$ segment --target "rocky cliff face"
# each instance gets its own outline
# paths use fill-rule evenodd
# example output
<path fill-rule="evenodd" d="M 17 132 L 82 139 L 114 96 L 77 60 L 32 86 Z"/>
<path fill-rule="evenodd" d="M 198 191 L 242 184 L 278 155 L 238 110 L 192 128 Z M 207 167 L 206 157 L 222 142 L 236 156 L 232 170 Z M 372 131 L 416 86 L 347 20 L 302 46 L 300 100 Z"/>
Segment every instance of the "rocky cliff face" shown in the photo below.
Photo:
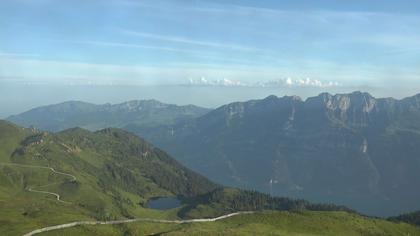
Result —
<path fill-rule="evenodd" d="M 303 101 L 298 97 L 282 97 L 270 96 L 264 99 L 226 105 L 192 121 L 157 129 L 142 130 L 140 134 L 167 150 L 188 166 L 221 183 L 261 190 L 275 194 L 307 198 L 320 201 L 331 201 L 347 204 L 365 213 L 383 215 L 393 214 L 416 207 L 420 208 L 420 204 L 416 199 L 420 199 L 420 190 L 413 187 L 420 184 L 420 115 L 419 96 L 398 100 L 390 98 L 376 99 L 367 93 L 356 92 L 349 94 L 332 95 L 327 93 Z"/>

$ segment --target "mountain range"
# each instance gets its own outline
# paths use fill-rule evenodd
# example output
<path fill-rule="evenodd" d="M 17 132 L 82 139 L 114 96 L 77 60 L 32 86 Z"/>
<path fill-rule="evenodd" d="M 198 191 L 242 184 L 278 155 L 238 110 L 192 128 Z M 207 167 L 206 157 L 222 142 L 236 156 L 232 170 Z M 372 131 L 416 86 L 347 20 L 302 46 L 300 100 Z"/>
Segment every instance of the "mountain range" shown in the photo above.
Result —
<path fill-rule="evenodd" d="M 251 216 L 239 216 L 225 223 L 210 224 L 203 232 L 203 223 L 181 225 L 155 222 L 154 224 L 144 222 L 139 225 L 109 227 L 104 229 L 99 226 L 73 228 L 67 234 L 75 235 L 147 235 L 159 232 L 159 234 L 177 235 L 187 232 L 197 235 L 213 235 L 235 228 L 235 234 L 264 232 L 269 233 L 276 227 L 276 232 L 314 233 L 314 227 L 318 233 L 327 231 L 333 235 L 354 224 L 359 224 L 355 232 L 384 232 L 390 236 L 394 232 L 417 233 L 417 229 L 407 224 L 396 224 L 388 221 L 363 217 L 351 209 L 330 204 L 313 204 L 306 201 L 274 197 L 261 193 L 223 187 L 184 167 L 164 152 L 131 133 L 120 129 L 108 128 L 93 132 L 79 128 L 68 129 L 54 134 L 33 129 L 22 128 L 0 120 L 0 208 L 0 235 L 21 235 L 34 229 L 77 221 L 100 220 L 105 221 L 138 219 L 175 220 L 215 217 L 234 212 L 255 211 Z M 149 201 L 157 197 L 177 197 L 181 202 L 181 206 L 168 210 L 157 210 L 149 208 Z M 303 219 L 308 221 L 308 229 L 277 224 L 275 219 L 297 222 Z M 250 229 L 250 222 L 258 222 L 258 228 Z M 274 220 L 266 222 L 267 217 Z"/>
<path fill-rule="evenodd" d="M 211 110 L 193 105 L 179 106 L 171 104 L 167 104 L 154 100 L 134 100 L 118 104 L 107 104 L 99 105 L 78 101 L 70 101 L 58 104 L 40 107 L 33 109 L 18 115 L 9 117 L 8 120 L 17 124 L 27 127 L 32 126 L 42 130 L 50 131 L 54 132 L 76 127 L 84 128 L 92 131 L 110 127 L 119 128 L 124 128 L 131 130 L 138 128 L 151 127 L 170 124 L 197 117 L 206 113 Z"/>
<path fill-rule="evenodd" d="M 329 201 L 350 206 L 366 214 L 388 216 L 420 208 L 420 189 L 418 189 L 420 174 L 420 95 L 398 100 L 391 98 L 375 98 L 367 93 L 356 92 L 349 94 L 341 94 L 333 95 L 326 93 L 303 100 L 295 96 L 278 97 L 270 96 L 264 99 L 233 103 L 221 107 L 193 120 L 152 129 L 145 129 L 137 133 L 167 151 L 187 166 L 216 181 L 227 185 L 259 190 L 281 196 L 300 197 L 316 201 Z"/>
<path fill-rule="evenodd" d="M 0 235 L 20 235 L 52 225 L 67 225 L 71 222 L 103 222 L 68 228 L 56 228 L 48 235 L 242 235 L 246 234 L 331 235 L 367 235 L 420 235 L 420 229 L 403 222 L 406 218 L 388 220 L 365 217 L 348 208 L 327 204 L 313 204 L 306 201 L 274 197 L 254 191 L 248 191 L 223 187 L 184 167 L 163 151 L 140 138 L 124 130 L 109 128 L 93 132 L 79 128 L 68 129 L 54 134 L 33 129 L 22 128 L 0 119 L 0 214 Z M 149 201 L 164 196 L 176 197 L 181 200 L 181 206 L 168 210 L 157 210 L 149 208 Z M 176 223 L 183 219 L 206 219 L 234 212 L 249 212 L 217 221 L 210 220 L 206 223 Z M 119 222 L 115 225 L 108 225 L 107 222 Z"/>
<path fill-rule="evenodd" d="M 354 92 L 349 94 L 339 94 L 333 95 L 325 93 L 304 100 L 296 96 L 288 96 L 282 97 L 270 96 L 265 99 L 231 103 L 212 110 L 193 108 L 198 112 L 186 117 L 169 119 L 150 125 L 139 116 L 126 123 L 127 118 L 119 118 L 114 121 L 123 120 L 124 125 L 117 125 L 135 133 L 171 154 L 181 163 L 216 182 L 226 185 L 262 191 L 273 195 L 303 198 L 314 201 L 329 202 L 347 205 L 365 214 L 381 216 L 388 216 L 420 209 L 420 189 L 418 188 L 420 177 L 420 107 L 420 95 L 399 100 L 391 98 L 375 98 L 368 93 Z M 56 131 L 61 130 L 56 118 L 61 112 L 68 119 L 60 124 L 65 127 L 84 126 L 92 116 L 103 127 L 113 126 L 105 114 L 93 112 L 84 118 L 77 112 L 68 109 L 62 104 L 38 108 L 8 119 L 21 125 Z M 39 110 L 39 120 L 34 118 Z M 127 125 L 134 122 L 141 125 Z"/>

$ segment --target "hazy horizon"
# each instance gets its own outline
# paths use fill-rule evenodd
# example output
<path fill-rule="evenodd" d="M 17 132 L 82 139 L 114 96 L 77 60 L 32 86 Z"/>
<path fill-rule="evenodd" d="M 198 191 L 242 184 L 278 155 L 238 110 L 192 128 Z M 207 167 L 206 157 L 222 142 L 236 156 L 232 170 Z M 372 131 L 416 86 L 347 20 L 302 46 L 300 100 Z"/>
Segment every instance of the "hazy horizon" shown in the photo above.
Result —
<path fill-rule="evenodd" d="M 40 233 L 71 235 L 349 235 L 420 235 L 420 179 L 420 1 L 406 0 L 283 0 L 0 0 L 0 235 L 34 235 Z"/>
<path fill-rule="evenodd" d="M 1 27 L 0 32 L 3 36 L 0 40 L 1 80 L 34 83 L 44 82 L 66 84 L 127 84 L 146 85 L 181 84 L 204 77 L 210 80 L 225 79 L 247 83 L 262 82 L 284 78 L 308 79 L 322 82 L 312 86 L 319 86 L 338 83 L 347 86 L 377 86 L 381 85 L 407 87 L 409 83 L 420 86 L 419 73 L 420 32 L 417 27 L 420 22 L 420 18 L 415 10 L 420 8 L 418 3 L 385 1 L 376 2 L 354 1 L 344 4 L 335 4 L 331 1 L 297 1 L 280 3 L 271 0 L 257 3 L 252 1 L 142 1 L 74 1 L 70 3 L 40 0 L 28 1 L 1 1 Z"/>
<path fill-rule="evenodd" d="M 420 5 L 412 1 L 354 1 L 338 4 L 333 1 L 253 1 L 207 1 L 189 0 L 167 1 L 136 1 L 132 0 L 116 1 L 77 1 L 67 2 L 47 0 L 8 0 L 0 2 L 0 93 L 1 117 L 20 112 L 32 107 L 70 100 L 79 100 L 101 103 L 150 98 L 178 104 L 193 104 L 210 107 L 216 107 L 225 103 L 264 97 L 273 94 L 281 96 L 285 95 L 312 96 L 320 92 L 350 92 L 356 90 L 369 92 L 376 96 L 406 97 L 420 92 L 420 18 L 417 13 Z M 173 86 L 173 90 L 157 91 L 166 86 Z M 71 96 L 71 90 L 78 90 Z"/>
<path fill-rule="evenodd" d="M 134 100 L 154 99 L 164 103 L 180 105 L 186 105 L 190 104 L 208 108 L 215 108 L 230 103 L 264 98 L 270 95 L 275 95 L 280 97 L 296 95 L 304 99 L 326 92 L 334 94 L 339 93 L 350 93 L 356 91 L 368 92 L 376 98 L 391 97 L 399 99 L 411 96 L 418 94 L 417 89 L 407 90 L 400 94 L 397 90 L 388 90 L 381 88 L 353 87 L 322 88 L 300 87 L 254 87 L 200 86 L 171 85 L 151 86 L 98 86 L 93 85 L 89 86 L 77 85 L 70 86 L 56 85 L 28 85 L 22 86 L 18 85 L 0 86 L 0 105 L 2 108 L 0 111 L 0 119 L 5 119 L 11 115 L 15 115 L 40 106 L 50 105 L 68 101 L 80 101 L 98 104 L 112 103 L 113 104 Z M 26 96 L 16 96 L 15 90 L 18 90 Z"/>

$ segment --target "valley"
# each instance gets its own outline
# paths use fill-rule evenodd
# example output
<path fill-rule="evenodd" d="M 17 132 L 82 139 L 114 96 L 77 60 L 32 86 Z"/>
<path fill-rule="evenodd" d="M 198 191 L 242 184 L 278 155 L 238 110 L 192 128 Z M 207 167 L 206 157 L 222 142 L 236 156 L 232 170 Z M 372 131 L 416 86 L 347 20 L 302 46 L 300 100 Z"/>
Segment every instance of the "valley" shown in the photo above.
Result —
<path fill-rule="evenodd" d="M 342 1 L 322 0 L 73 0 L 0 0 L 0 236 L 312 236 L 420 236 L 420 0 L 363 0 Z"/>
<path fill-rule="evenodd" d="M 230 186 L 256 190 L 276 195 L 307 199 L 318 202 L 330 202 L 351 207 L 365 214 L 377 216 L 391 216 L 420 208 L 420 190 L 414 186 L 418 186 L 420 163 L 419 154 L 420 140 L 420 96 L 418 95 L 399 100 L 391 98 L 375 98 L 368 93 L 355 92 L 347 94 L 331 94 L 325 93 L 303 100 L 296 96 L 287 96 L 283 97 L 269 96 L 264 99 L 233 103 L 222 106 L 200 117 L 176 124 L 140 130 L 136 133 L 165 150 L 186 166 L 217 182 Z"/>
<path fill-rule="evenodd" d="M 258 232 L 271 232 L 281 234 L 282 232 L 309 233 L 311 224 L 317 225 L 319 233 L 330 228 L 336 215 L 353 220 L 331 229 L 331 234 L 347 227 L 350 222 L 363 222 L 356 231 L 361 232 L 381 232 L 381 235 L 414 234 L 420 229 L 404 223 L 394 223 L 381 219 L 367 218 L 348 208 L 329 204 L 315 204 L 302 200 L 274 197 L 256 192 L 224 187 L 214 183 L 182 166 L 162 151 L 134 135 L 120 129 L 108 129 L 92 132 L 78 128 L 70 129 L 54 134 L 33 129 L 22 128 L 5 121 L 0 121 L 0 208 L 1 235 L 58 235 L 67 234 L 90 235 L 94 234 L 109 235 L 144 235 L 161 230 L 159 234 L 175 235 L 182 234 L 186 230 L 192 234 L 211 234 L 228 232 L 232 226 L 237 234 L 254 234 Z M 176 208 L 167 210 L 157 210 L 146 207 L 150 199 L 163 196 L 176 196 L 181 199 L 182 205 Z M 278 224 L 287 219 L 294 224 L 303 219 L 310 221 L 306 230 Z M 315 222 L 318 218 L 333 221 L 320 225 Z"/>
<path fill-rule="evenodd" d="M 375 98 L 368 93 L 355 92 L 335 95 L 325 93 L 303 100 L 296 96 L 288 96 L 282 97 L 270 96 L 263 99 L 231 103 L 213 110 L 194 108 L 200 112 L 188 117 L 171 119 L 165 117 L 178 117 L 181 111 L 193 114 L 189 109 L 173 105 L 147 101 L 128 102 L 117 105 L 97 106 L 120 111 L 118 117 L 121 122 L 118 126 L 147 140 L 166 151 L 184 165 L 212 180 L 223 185 L 255 190 L 276 195 L 348 206 L 368 215 L 381 216 L 393 216 L 420 208 L 420 191 L 414 187 L 418 184 L 420 163 L 417 153 L 420 152 L 420 99 L 418 95 L 399 100 L 391 98 Z M 113 117 L 112 113 L 103 113 L 102 109 L 81 109 L 82 106 L 70 102 L 37 108 L 8 118 L 20 125 L 55 132 L 76 126 L 85 127 L 94 127 L 89 123 L 101 124 L 102 129 L 117 124 L 109 118 L 101 119 L 102 115 Z M 161 120 L 159 124 L 149 125 L 142 120 Z M 43 113 L 49 113 L 50 117 L 43 117 Z"/>

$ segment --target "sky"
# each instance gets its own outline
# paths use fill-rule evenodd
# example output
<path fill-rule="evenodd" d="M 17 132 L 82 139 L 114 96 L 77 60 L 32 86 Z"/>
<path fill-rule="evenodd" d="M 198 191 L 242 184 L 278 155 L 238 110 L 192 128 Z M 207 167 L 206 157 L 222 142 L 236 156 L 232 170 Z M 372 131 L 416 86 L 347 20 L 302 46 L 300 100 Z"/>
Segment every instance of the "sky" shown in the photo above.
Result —
<path fill-rule="evenodd" d="M 321 91 L 348 91 L 360 89 L 382 96 L 403 97 L 420 93 L 420 1 L 404 0 L 356 0 L 350 1 L 314 0 L 257 0 L 76 0 L 69 1 L 51 0 L 1 0 L 0 5 L 0 108 L 0 117 L 38 105 L 59 102 L 66 99 L 95 101 L 99 103 L 116 102 L 125 99 L 161 98 L 174 103 L 192 103 L 214 107 L 230 101 L 263 97 L 270 94 L 283 95 L 287 92 L 305 97 Z M 157 88 L 154 93 L 144 93 L 146 86 L 165 86 L 165 94 L 161 94 Z M 196 92 L 204 87 L 209 92 L 206 99 Z M 236 92 L 230 92 L 223 87 L 233 88 Z M 167 86 L 177 87 L 173 93 Z M 138 86 L 140 92 L 131 91 Z M 20 91 L 31 91 L 24 94 Z"/>

